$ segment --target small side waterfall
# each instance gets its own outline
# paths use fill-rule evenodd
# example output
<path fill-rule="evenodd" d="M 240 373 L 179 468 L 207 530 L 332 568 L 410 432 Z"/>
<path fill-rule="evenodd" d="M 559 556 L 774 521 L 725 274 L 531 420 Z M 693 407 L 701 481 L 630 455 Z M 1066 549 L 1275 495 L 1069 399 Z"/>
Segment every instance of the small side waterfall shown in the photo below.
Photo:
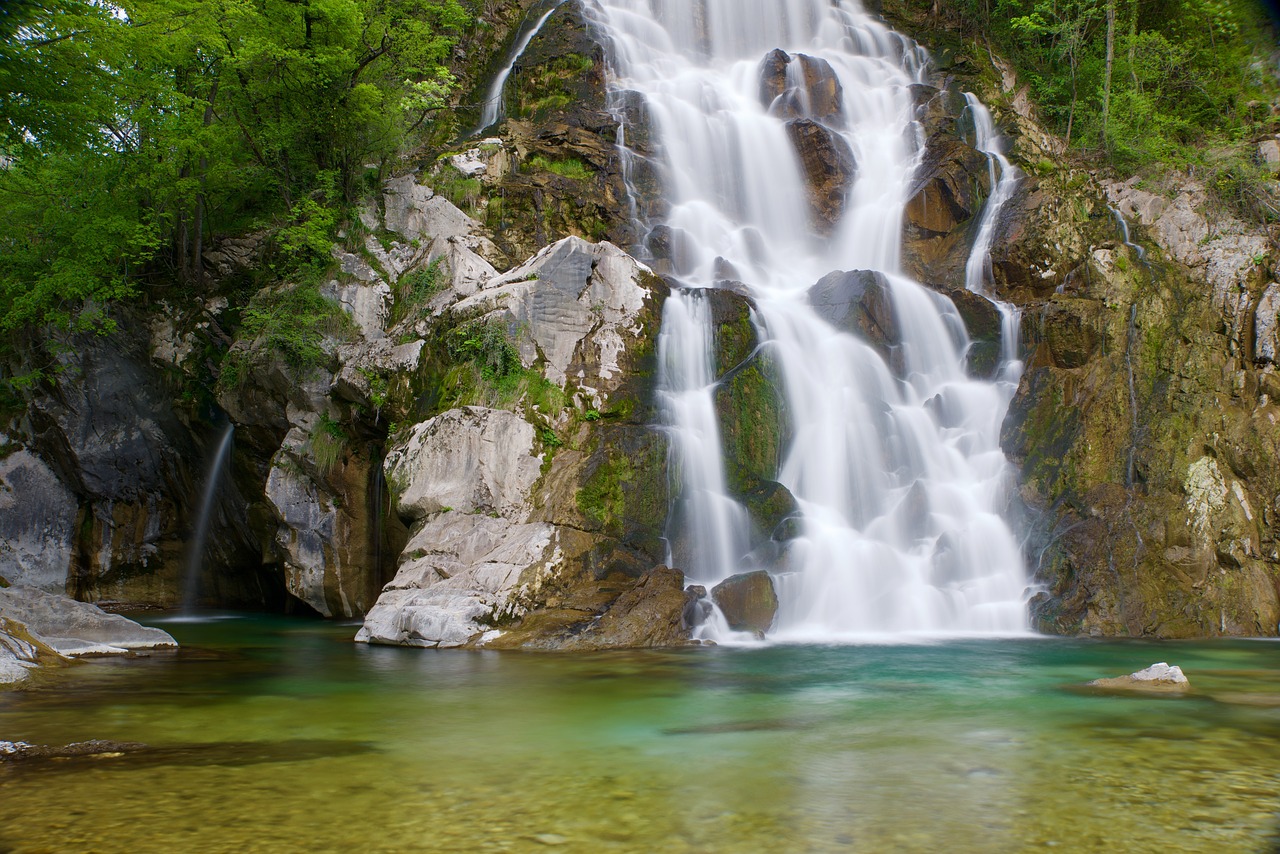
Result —
<path fill-rule="evenodd" d="M 182 613 L 189 615 L 194 611 L 198 597 L 200 576 L 203 565 L 204 551 L 218 490 L 225 473 L 233 444 L 234 424 L 227 422 L 206 472 L 204 490 L 198 512 L 195 532 L 189 547 L 182 592 Z"/>
<path fill-rule="evenodd" d="M 1017 381 L 1017 315 L 1006 310 L 1005 367 L 995 381 L 974 380 L 964 372 L 969 338 L 952 302 L 904 276 L 900 266 L 902 224 L 911 180 L 922 154 L 910 86 L 926 82 L 927 53 L 868 16 L 851 0 L 599 0 L 594 13 L 611 44 L 615 94 L 637 91 L 646 101 L 664 184 L 665 216 L 681 285 L 667 301 L 660 347 L 662 414 L 672 440 L 673 526 L 686 528 L 691 545 L 672 557 L 691 581 L 707 585 L 764 563 L 779 590 L 780 606 L 771 636 L 797 641 L 921 633 L 1002 633 L 1026 631 L 1025 571 L 1017 540 L 1003 516 L 1012 478 L 999 444 L 999 429 Z M 721 286 L 727 269 L 750 295 L 762 351 L 781 378 L 790 439 L 775 478 L 794 498 L 800 514 L 766 556 L 746 554 L 752 536 L 746 511 L 727 489 L 714 396 L 713 334 L 703 290 Z M 890 300 L 898 336 L 890 355 L 820 316 L 810 296 L 815 284 L 836 271 L 847 282 L 874 279 Z M 834 149 L 848 149 L 857 175 L 827 236 L 819 236 L 812 220 L 812 201 L 793 139 L 818 124 Z M 999 153 L 989 116 L 973 98 L 975 125 L 984 116 L 989 130 L 979 143 L 992 159 L 993 188 L 970 262 L 972 289 L 985 294 L 986 258 L 1001 203 L 1013 189 L 1014 171 Z M 788 62 L 778 92 L 766 94 L 764 68 Z M 820 99 L 803 88 L 812 75 L 825 76 Z"/>
<path fill-rule="evenodd" d="M 526 29 L 514 45 L 504 66 L 495 76 L 485 97 L 480 122 L 471 135 L 477 135 L 504 117 L 503 94 L 506 82 L 524 52 L 546 22 L 561 4 L 564 0 L 553 0 L 549 8 L 540 16 L 532 27 Z"/>

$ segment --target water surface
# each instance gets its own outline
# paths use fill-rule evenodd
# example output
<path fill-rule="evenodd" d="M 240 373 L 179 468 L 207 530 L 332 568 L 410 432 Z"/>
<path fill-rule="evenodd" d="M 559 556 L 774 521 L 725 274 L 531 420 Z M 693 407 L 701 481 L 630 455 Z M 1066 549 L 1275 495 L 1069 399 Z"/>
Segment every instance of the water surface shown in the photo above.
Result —
<path fill-rule="evenodd" d="M 915 851 L 1275 851 L 1280 807 L 1280 646 L 1269 642 L 1156 643 L 1025 639 L 889 646 L 808 646 L 575 655 L 413 650 L 352 645 L 353 626 L 243 616 L 209 623 L 163 623 L 185 646 L 177 653 L 86 662 L 33 690 L 0 694 L 0 739 L 59 745 L 93 738 L 145 743 L 149 749 L 116 757 L 0 763 L 0 851 L 671 851 L 680 852 Z M 1127 697 L 1078 689 L 1089 678 L 1126 673 L 1160 659 L 1183 666 L 1196 688 L 1188 698 Z"/>

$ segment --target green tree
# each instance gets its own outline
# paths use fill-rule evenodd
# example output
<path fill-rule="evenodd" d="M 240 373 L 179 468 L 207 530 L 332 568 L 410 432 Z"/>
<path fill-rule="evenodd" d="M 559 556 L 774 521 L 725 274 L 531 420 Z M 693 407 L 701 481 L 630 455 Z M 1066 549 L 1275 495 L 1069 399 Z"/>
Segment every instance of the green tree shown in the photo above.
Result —
<path fill-rule="evenodd" d="M 210 236 L 267 224 L 283 229 L 281 245 L 308 265 L 324 254 L 337 207 L 355 196 L 367 163 L 384 170 L 440 105 L 454 82 L 445 65 L 468 16 L 456 0 L 115 0 L 46 0 L 4 4 L 0 22 L 6 37 L 0 51 L 0 258 L 0 332 L 52 323 L 65 328 L 89 328 L 103 323 L 105 306 L 148 288 L 203 281 L 203 255 Z M 287 235 L 305 235 L 302 247 Z"/>

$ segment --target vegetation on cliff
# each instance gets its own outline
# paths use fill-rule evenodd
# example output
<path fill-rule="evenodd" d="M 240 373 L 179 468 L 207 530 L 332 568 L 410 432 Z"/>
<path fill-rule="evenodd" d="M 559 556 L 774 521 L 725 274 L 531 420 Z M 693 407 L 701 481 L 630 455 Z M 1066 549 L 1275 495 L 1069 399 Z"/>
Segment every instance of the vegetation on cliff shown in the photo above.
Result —
<path fill-rule="evenodd" d="M 284 278 L 326 263 L 337 208 L 380 178 L 413 133 L 429 121 L 454 82 L 446 64 L 469 13 L 455 0 L 118 0 L 52 0 L 8 5 L 0 24 L 6 38 L 0 53 L 0 256 L 0 329 L 10 338 L 18 331 L 50 324 L 66 329 L 102 328 L 111 301 L 146 296 L 176 283 L 199 284 L 205 277 L 205 252 L 217 236 L 270 227 L 277 235 L 276 274 Z"/>

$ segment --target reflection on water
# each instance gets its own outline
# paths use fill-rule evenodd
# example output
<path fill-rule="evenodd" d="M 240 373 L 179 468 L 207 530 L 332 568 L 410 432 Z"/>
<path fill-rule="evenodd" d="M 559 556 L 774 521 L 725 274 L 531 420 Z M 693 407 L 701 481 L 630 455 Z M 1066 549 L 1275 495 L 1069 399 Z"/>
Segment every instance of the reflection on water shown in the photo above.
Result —
<path fill-rule="evenodd" d="M 1014 852 L 1053 846 L 1065 851 L 1275 851 L 1280 810 L 1280 646 L 1259 642 L 1172 644 L 1030 640 L 975 641 L 924 646 L 784 647 L 568 656 L 428 651 L 353 645 L 349 627 L 272 618 L 166 625 L 185 646 L 178 652 L 81 664 L 40 689 L 0 695 L 0 738 L 54 746 L 93 739 L 144 743 L 147 749 L 112 757 L 0 763 L 0 851 L 529 851 L 935 851 Z M 1159 660 L 1181 664 L 1196 688 L 1188 698 L 1114 696 L 1077 689 L 1087 679 L 1127 672 Z"/>

